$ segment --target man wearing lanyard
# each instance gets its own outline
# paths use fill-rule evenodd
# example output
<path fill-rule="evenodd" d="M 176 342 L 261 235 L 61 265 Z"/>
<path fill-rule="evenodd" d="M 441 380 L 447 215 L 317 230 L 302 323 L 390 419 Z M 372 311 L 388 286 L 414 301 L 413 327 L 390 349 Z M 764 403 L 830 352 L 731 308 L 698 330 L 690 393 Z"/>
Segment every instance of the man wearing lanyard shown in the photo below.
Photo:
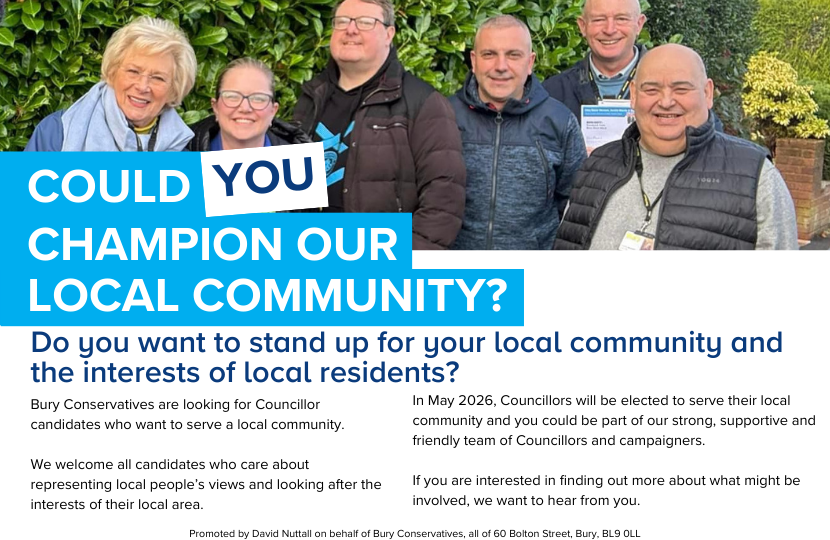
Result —
<path fill-rule="evenodd" d="M 796 224 L 793 203 L 782 177 L 768 159 L 766 150 L 750 142 L 716 132 L 712 113 L 713 83 L 707 77 L 702 60 L 692 49 L 671 44 L 655 48 L 640 61 L 631 89 L 631 98 L 637 121 L 626 130 L 621 140 L 599 147 L 583 164 L 570 195 L 570 205 L 558 230 L 554 249 L 798 249 Z"/>
<path fill-rule="evenodd" d="M 564 103 L 580 121 L 582 105 L 596 105 L 607 99 L 616 100 L 629 99 L 630 84 L 636 73 L 637 65 L 645 52 L 644 48 L 635 46 L 636 40 L 647 18 L 641 12 L 638 0 L 586 0 L 582 14 L 577 20 L 580 30 L 590 49 L 588 56 L 569 69 L 544 81 L 543 85 L 552 97 Z"/>

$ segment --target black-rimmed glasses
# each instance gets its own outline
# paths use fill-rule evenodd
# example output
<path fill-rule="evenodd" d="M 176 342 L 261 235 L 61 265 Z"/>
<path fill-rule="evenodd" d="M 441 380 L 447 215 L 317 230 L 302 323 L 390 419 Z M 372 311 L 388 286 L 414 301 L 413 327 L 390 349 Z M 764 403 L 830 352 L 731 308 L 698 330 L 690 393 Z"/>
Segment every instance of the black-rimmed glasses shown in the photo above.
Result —
<path fill-rule="evenodd" d="M 247 99 L 251 108 L 255 110 L 263 110 L 269 106 L 273 100 L 271 95 L 264 93 L 255 93 L 248 95 L 244 95 L 239 92 L 227 90 L 219 92 L 219 97 L 224 105 L 230 108 L 236 108 L 240 106 L 243 100 Z"/>
<path fill-rule="evenodd" d="M 375 28 L 376 24 L 380 23 L 385 27 L 391 26 L 381 20 L 373 17 L 366 16 L 353 18 L 342 16 L 332 18 L 332 27 L 336 30 L 346 30 L 351 22 L 354 21 L 357 29 L 361 31 L 369 31 Z"/>

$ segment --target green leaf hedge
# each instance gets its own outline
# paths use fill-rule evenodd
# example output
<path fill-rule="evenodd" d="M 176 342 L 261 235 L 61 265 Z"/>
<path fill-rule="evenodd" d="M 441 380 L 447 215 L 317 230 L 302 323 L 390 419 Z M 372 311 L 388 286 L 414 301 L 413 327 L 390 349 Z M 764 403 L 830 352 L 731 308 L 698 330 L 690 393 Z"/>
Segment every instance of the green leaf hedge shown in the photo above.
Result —
<path fill-rule="evenodd" d="M 798 72 L 804 83 L 813 86 L 815 100 L 819 107 L 817 116 L 830 121 L 830 0 L 790 0 L 786 2 L 779 2 L 771 0 L 760 0 L 760 9 L 752 25 L 758 34 L 762 49 L 779 53 L 779 58 L 790 63 Z M 825 149 L 824 178 L 830 182 L 830 139 Z"/>
<path fill-rule="evenodd" d="M 282 116 L 288 116 L 299 94 L 299 86 L 324 67 L 327 61 L 331 11 L 336 2 L 331 0 L 28 0 L 8 3 L 0 37 L 0 150 L 22 150 L 38 121 L 56 110 L 68 107 L 99 79 L 101 56 L 110 34 L 141 14 L 175 21 L 190 37 L 200 63 L 195 90 L 185 99 L 182 109 L 184 120 L 191 124 L 207 115 L 217 72 L 231 59 L 246 56 L 256 57 L 273 67 L 278 80 L 277 87 Z M 447 95 L 458 89 L 466 73 L 465 54 L 471 46 L 477 26 L 488 17 L 501 13 L 512 14 L 528 22 L 537 54 L 537 75 L 544 77 L 564 69 L 584 56 L 586 49 L 576 23 L 582 0 L 406 0 L 396 3 L 397 36 L 395 40 L 403 65 Z"/>
<path fill-rule="evenodd" d="M 830 0 L 790 0 L 783 2 L 768 0 L 761 0 L 761 8 L 754 22 L 754 28 L 758 32 L 762 49 L 779 53 L 779 58 L 788 62 L 798 71 L 800 77 L 825 84 L 830 86 Z"/>

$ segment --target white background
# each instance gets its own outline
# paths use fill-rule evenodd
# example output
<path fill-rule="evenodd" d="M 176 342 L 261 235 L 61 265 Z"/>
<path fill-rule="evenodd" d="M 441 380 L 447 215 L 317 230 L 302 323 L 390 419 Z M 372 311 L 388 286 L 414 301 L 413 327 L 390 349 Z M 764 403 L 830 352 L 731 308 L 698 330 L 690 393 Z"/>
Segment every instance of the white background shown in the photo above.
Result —
<path fill-rule="evenodd" d="M 206 217 L 278 211 L 327 206 L 327 192 L 325 166 L 322 142 L 296 145 L 287 145 L 216 152 L 201 152 L 201 158 Z M 279 173 L 279 183 L 271 192 L 263 194 L 253 192 L 247 184 L 246 173 L 250 165 L 259 161 L 271 162 Z M 302 185 L 306 180 L 304 159 L 307 155 L 312 158 L 313 181 L 309 187 L 301 191 L 292 191 L 286 186 L 283 159 L 291 160 L 291 174 L 294 185 Z M 212 166 L 217 165 L 229 176 L 236 163 L 242 164 L 233 181 L 233 196 L 228 198 L 225 183 Z M 273 182 L 272 174 L 263 166 L 253 172 L 253 182 L 263 189 Z"/>
<path fill-rule="evenodd" d="M 192 538 L 189 531 L 233 531 L 334 530 L 475 531 L 588 531 L 632 531 L 646 539 L 826 537 L 827 494 L 827 329 L 826 254 L 810 252 L 725 254 L 519 253 L 492 256 L 480 253 L 415 254 L 416 268 L 525 268 L 525 312 L 524 328 L 16 328 L 0 328 L 4 373 L 0 381 L 0 405 L 3 414 L 2 507 L 4 538 Z M 321 366 L 379 365 L 442 365 L 451 360 L 459 363 L 455 384 L 251 383 L 211 383 L 208 368 L 232 361 L 268 366 L 310 363 L 315 376 Z M 93 354 L 91 365 L 199 365 L 202 380 L 195 384 L 103 383 L 32 383 L 30 368 L 33 361 L 70 366 L 79 374 L 78 337 L 129 336 L 129 354 Z M 459 407 L 459 394 L 529 397 L 548 395 L 575 398 L 590 394 L 610 396 L 791 396 L 790 407 L 504 407 Z M 341 432 L 319 431 L 34 431 L 30 422 L 63 418 L 95 420 L 223 420 L 338 420 L 345 426 Z M 265 400 L 278 401 L 302 398 L 322 402 L 318 411 L 122 411 L 32 411 L 30 400 L 57 401 L 80 400 Z M 309 472 L 187 471 L 33 471 L 29 461 L 34 458 L 50 460 L 235 460 L 310 460 Z M 653 427 L 542 427 L 541 418 L 574 415 L 605 417 L 737 416 L 816 417 L 815 427 L 693 428 Z M 690 331 L 722 339 L 721 357 L 712 360 L 704 354 L 573 354 L 567 348 L 573 336 L 688 336 Z M 673 448 L 516 446 L 517 436 L 630 437 L 646 436 L 701 437 L 706 446 Z M 137 336 L 193 336 L 199 332 L 212 337 L 217 331 L 238 337 L 243 345 L 237 354 L 141 354 Z M 182 492 L 31 490 L 32 480 L 116 480 L 202 480 L 206 489 Z M 381 490 L 225 491 L 207 490 L 209 480 L 370 480 L 382 482 Z M 174 511 L 30 510 L 31 500 L 109 500 L 198 500 L 204 509 Z M 753 476 L 781 476 L 781 486 L 607 487 L 607 477 L 677 477 Z M 413 475 L 424 477 L 555 476 L 558 485 L 535 487 L 413 487 Z M 317 335 L 327 332 L 326 355 L 243 353 L 251 336 Z M 376 351 L 376 336 L 384 329 L 392 336 L 416 336 L 413 353 L 351 356 L 334 352 L 334 336 L 366 336 Z M 495 497 L 579 497 L 584 494 L 595 497 L 632 497 L 638 507 L 547 506 L 508 507 L 495 505 Z M 469 416 L 537 417 L 541 425 L 527 428 L 415 427 L 412 418 Z M 552 336 L 558 330 L 564 353 L 494 353 L 493 338 L 497 329 L 503 336 Z M 423 356 L 423 336 L 486 336 L 483 353 Z M 514 437 L 512 447 L 413 447 L 412 435 L 440 436 Z M 783 332 L 783 353 L 733 354 L 729 343 L 734 336 L 771 336 Z M 30 352 L 34 329 L 69 338 L 71 348 L 65 354 Z M 467 497 L 470 507 L 412 506 L 412 496 Z M 561 475 L 603 477 L 604 488 L 558 486 Z M 455 397 L 453 408 L 413 407 L 413 396 Z M 493 497 L 493 507 L 474 506 L 472 497 Z M 784 475 L 800 478 L 800 486 L 783 486 Z"/>

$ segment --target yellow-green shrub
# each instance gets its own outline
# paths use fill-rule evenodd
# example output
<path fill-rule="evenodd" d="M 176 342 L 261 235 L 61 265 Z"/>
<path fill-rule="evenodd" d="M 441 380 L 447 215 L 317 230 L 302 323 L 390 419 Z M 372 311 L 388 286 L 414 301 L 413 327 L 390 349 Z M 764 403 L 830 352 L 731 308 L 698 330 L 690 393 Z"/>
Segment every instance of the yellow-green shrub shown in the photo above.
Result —
<path fill-rule="evenodd" d="M 777 54 L 763 51 L 750 58 L 744 82 L 743 107 L 746 116 L 751 118 L 754 126 L 754 134 L 763 140 L 769 148 L 774 150 L 775 140 L 781 137 L 822 139 L 830 136 L 830 128 L 827 121 L 816 116 L 818 107 L 812 96 L 812 87 L 799 84 L 797 71 L 789 64 L 779 59 Z"/>

